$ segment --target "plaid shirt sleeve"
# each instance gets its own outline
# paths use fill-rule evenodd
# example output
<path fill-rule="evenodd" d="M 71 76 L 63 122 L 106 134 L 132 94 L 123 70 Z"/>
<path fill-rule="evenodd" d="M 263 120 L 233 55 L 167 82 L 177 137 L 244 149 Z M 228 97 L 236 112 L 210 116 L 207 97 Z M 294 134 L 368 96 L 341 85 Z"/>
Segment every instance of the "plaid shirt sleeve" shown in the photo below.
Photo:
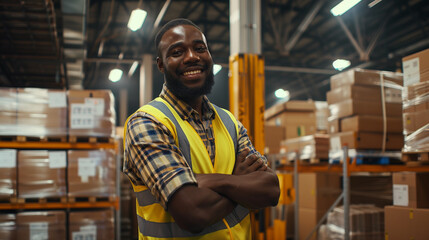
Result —
<path fill-rule="evenodd" d="M 196 184 L 196 180 L 191 168 L 190 168 L 180 150 L 176 145 L 172 133 L 161 123 L 152 116 L 146 113 L 139 112 L 130 119 L 127 126 L 127 130 L 125 138 L 125 143 L 124 164 L 123 171 L 135 185 L 143 185 L 147 186 L 155 197 L 166 210 L 167 208 L 167 203 L 175 191 L 185 184 Z"/>
<path fill-rule="evenodd" d="M 239 131 L 238 138 L 238 154 L 246 149 L 248 149 L 250 150 L 249 155 L 254 154 L 255 154 L 264 161 L 265 165 L 268 162 L 265 156 L 261 155 L 254 147 L 247 133 L 247 130 L 239 120 L 237 120 L 238 126 L 238 133 Z"/>

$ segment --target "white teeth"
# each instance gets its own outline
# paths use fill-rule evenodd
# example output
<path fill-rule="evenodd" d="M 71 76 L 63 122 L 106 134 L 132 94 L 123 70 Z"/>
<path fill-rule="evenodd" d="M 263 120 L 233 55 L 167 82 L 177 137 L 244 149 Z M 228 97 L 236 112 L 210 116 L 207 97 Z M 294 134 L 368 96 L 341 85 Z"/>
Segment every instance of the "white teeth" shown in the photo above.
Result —
<path fill-rule="evenodd" d="M 201 73 L 201 70 L 195 70 L 193 71 L 185 72 L 183 75 L 187 76 L 188 75 Z"/>

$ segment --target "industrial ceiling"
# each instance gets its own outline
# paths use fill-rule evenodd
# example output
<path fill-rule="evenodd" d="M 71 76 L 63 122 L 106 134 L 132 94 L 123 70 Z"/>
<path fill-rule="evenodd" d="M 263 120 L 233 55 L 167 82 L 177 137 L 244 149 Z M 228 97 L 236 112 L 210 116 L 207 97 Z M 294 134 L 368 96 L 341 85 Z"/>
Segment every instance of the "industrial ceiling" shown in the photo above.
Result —
<path fill-rule="evenodd" d="M 142 59 L 143 54 L 152 54 L 155 61 L 154 36 L 159 26 L 174 18 L 187 18 L 199 25 L 205 34 L 215 62 L 227 66 L 230 53 L 229 44 L 229 0 L 204 1 L 200 0 L 173 0 L 169 1 L 141 0 L 0 0 L 1 21 L 0 26 L 1 45 L 0 86 L 62 88 L 83 88 L 88 89 L 109 88 L 115 92 L 119 89 L 128 89 L 129 107 L 133 109 L 138 107 L 138 95 L 139 69 L 131 69 L 133 63 Z M 291 92 L 291 99 L 302 99 L 325 100 L 329 85 L 329 77 L 337 72 L 331 65 L 336 58 L 349 59 L 352 67 L 395 71 L 400 70 L 402 57 L 429 47 L 429 0 L 363 0 L 342 16 L 334 17 L 329 10 L 340 1 L 310 0 L 261 0 L 261 32 L 262 54 L 265 58 L 266 72 L 266 107 L 276 102 L 273 92 L 281 87 Z M 126 27 L 132 10 L 138 7 L 147 11 L 148 15 L 141 29 L 133 32 Z M 110 83 L 107 76 L 110 70 L 116 66 L 125 70 L 121 82 Z M 155 94 L 162 84 L 162 76 L 157 73 L 154 67 Z M 227 82 L 228 69 L 224 68 L 216 78 L 217 82 Z M 218 104 L 227 108 L 227 103 Z"/>

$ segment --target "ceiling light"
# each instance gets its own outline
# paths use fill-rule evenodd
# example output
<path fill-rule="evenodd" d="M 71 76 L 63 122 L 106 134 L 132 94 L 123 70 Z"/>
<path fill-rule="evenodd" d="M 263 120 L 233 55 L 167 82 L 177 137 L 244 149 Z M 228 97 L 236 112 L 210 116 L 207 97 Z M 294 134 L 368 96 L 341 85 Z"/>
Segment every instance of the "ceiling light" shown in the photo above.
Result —
<path fill-rule="evenodd" d="M 332 64 L 335 69 L 339 71 L 341 71 L 346 68 L 350 66 L 351 62 L 347 60 L 343 59 L 338 59 L 336 60 L 332 63 Z"/>
<path fill-rule="evenodd" d="M 214 64 L 213 67 L 213 74 L 216 75 L 222 68 L 222 66 L 218 64 Z"/>
<path fill-rule="evenodd" d="M 123 72 L 121 69 L 117 68 L 113 69 L 112 69 L 109 74 L 109 77 L 108 77 L 110 81 L 115 82 L 119 81 L 121 79 Z"/>
<path fill-rule="evenodd" d="M 331 9 L 331 13 L 335 16 L 339 16 L 343 14 L 353 7 L 354 6 L 362 0 L 344 0 Z"/>
<path fill-rule="evenodd" d="M 135 31 L 141 28 L 145 19 L 147 15 L 147 12 L 141 9 L 136 9 L 132 11 L 127 27 L 133 31 Z"/>
<path fill-rule="evenodd" d="M 373 1 L 367 5 L 369 6 L 367 7 L 371 8 L 378 4 L 378 3 L 382 1 L 383 0 L 375 0 Z"/>
<path fill-rule="evenodd" d="M 280 99 L 286 99 L 286 101 L 288 101 L 290 97 L 290 95 L 289 91 L 285 90 L 280 88 L 281 89 L 277 89 L 274 94 L 275 94 L 276 97 Z"/>
<path fill-rule="evenodd" d="M 128 77 L 131 77 L 134 73 L 137 68 L 137 67 L 139 63 L 138 61 L 134 61 L 130 68 L 128 73 Z"/>

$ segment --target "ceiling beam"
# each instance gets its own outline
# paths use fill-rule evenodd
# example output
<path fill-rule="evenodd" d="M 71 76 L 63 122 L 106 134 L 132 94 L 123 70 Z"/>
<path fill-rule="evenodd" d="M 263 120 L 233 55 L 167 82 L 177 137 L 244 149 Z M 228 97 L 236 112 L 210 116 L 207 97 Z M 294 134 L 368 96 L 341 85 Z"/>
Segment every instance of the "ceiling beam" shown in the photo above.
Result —
<path fill-rule="evenodd" d="M 285 50 L 287 54 L 289 54 L 291 50 L 295 45 L 300 37 L 306 30 L 313 20 L 317 14 L 324 3 L 326 1 L 322 0 L 319 0 L 310 10 L 307 14 L 303 20 L 298 26 L 296 30 L 289 39 L 285 46 Z"/>

